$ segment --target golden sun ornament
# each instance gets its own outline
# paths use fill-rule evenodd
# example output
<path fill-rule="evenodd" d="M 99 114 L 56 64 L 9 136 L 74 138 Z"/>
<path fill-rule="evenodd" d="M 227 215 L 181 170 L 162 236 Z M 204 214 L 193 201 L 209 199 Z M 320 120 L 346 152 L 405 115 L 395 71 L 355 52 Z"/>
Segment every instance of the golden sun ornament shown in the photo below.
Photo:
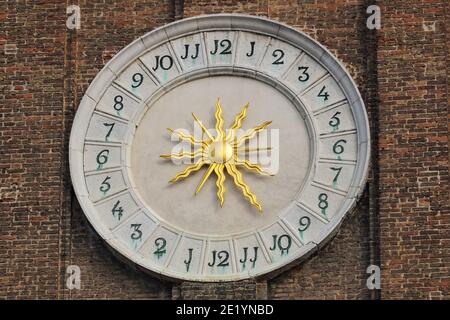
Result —
<path fill-rule="evenodd" d="M 261 166 L 248 160 L 238 158 L 239 154 L 260 151 L 260 148 L 250 148 L 243 146 L 247 142 L 252 139 L 261 131 L 270 125 L 272 121 L 267 121 L 249 130 L 239 138 L 236 131 L 241 128 L 243 122 L 247 115 L 248 103 L 243 107 L 241 112 L 236 116 L 233 124 L 227 134 L 224 129 L 224 120 L 222 114 L 222 109 L 219 98 L 217 99 L 215 116 L 216 122 L 215 128 L 217 133 L 214 137 L 206 128 L 196 115 L 192 113 L 194 119 L 202 129 L 202 133 L 206 135 L 206 139 L 198 140 L 193 136 L 168 128 L 169 134 L 175 134 L 183 141 L 189 142 L 191 147 L 198 148 L 195 152 L 183 152 L 172 154 L 160 155 L 165 159 L 180 159 L 187 158 L 193 160 L 199 158 L 194 164 L 189 166 L 183 171 L 176 175 L 170 182 L 176 182 L 189 176 L 190 174 L 199 170 L 205 165 L 209 166 L 197 188 L 194 194 L 198 194 L 213 171 L 217 176 L 216 184 L 217 188 L 217 196 L 222 208 L 224 203 L 224 194 L 226 190 L 224 185 L 225 179 L 224 169 L 233 179 L 235 185 L 240 189 L 247 200 L 262 213 L 262 207 L 255 195 L 244 181 L 238 167 L 241 166 L 248 170 L 255 172 L 261 175 L 273 175 L 264 171 Z M 269 151 L 272 148 L 264 148 Z"/>

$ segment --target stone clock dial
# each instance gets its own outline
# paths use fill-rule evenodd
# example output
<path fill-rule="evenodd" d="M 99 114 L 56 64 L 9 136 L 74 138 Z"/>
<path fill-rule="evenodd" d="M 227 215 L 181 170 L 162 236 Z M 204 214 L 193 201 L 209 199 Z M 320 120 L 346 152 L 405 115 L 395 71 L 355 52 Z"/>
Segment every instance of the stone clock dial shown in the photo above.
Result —
<path fill-rule="evenodd" d="M 172 279 L 198 281 L 229 281 L 261 276 L 296 262 L 334 235 L 346 214 L 353 206 L 365 183 L 369 158 L 368 122 L 363 102 L 354 83 L 342 65 L 322 46 L 304 34 L 284 25 L 265 19 L 240 15 L 212 15 L 188 19 L 173 23 L 142 36 L 118 53 L 99 73 L 88 88 L 77 111 L 70 138 L 70 169 L 75 192 L 89 222 L 112 249 L 144 270 Z"/>

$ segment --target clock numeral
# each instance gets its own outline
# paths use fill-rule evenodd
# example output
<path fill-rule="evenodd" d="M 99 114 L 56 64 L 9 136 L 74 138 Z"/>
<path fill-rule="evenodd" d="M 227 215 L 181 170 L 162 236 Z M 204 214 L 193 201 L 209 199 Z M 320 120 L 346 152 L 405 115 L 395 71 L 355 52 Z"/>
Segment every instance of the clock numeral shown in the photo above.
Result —
<path fill-rule="evenodd" d="M 190 56 L 190 58 L 194 60 L 198 58 L 199 52 L 199 48 L 200 44 L 198 43 L 196 44 L 195 45 L 195 54 Z M 189 50 L 190 44 L 186 44 L 184 45 L 185 49 L 185 52 L 183 56 L 179 56 L 184 60 L 187 59 L 189 55 Z"/>
<path fill-rule="evenodd" d="M 339 139 L 341 140 L 336 141 L 334 145 L 333 146 L 333 152 L 338 155 L 342 154 L 344 151 L 345 150 L 343 145 L 341 144 L 346 144 L 347 142 L 347 141 L 343 139 Z"/>
<path fill-rule="evenodd" d="M 310 77 L 309 73 L 307 73 L 307 71 L 309 68 L 310 67 L 301 66 L 297 68 L 299 69 L 298 70 L 302 72 L 298 78 L 298 79 L 300 82 L 304 82 L 308 81 Z"/>
<path fill-rule="evenodd" d="M 116 218 L 119 222 L 123 214 L 123 209 L 121 205 L 120 207 L 120 200 L 117 200 L 117 201 L 113 207 L 111 211 L 114 218 Z"/>
<path fill-rule="evenodd" d="M 281 252 L 281 255 L 287 255 L 292 244 L 292 240 L 290 236 L 288 234 L 284 234 L 280 236 L 276 235 L 272 235 L 273 241 L 273 243 L 269 250 L 274 251 L 278 248 Z"/>
<path fill-rule="evenodd" d="M 322 98 L 323 98 L 323 101 L 327 101 L 329 97 L 329 93 L 326 91 L 324 90 L 326 90 L 326 86 L 324 85 L 317 96 L 317 97 Z"/>
<path fill-rule="evenodd" d="M 337 167 L 330 167 L 331 170 L 336 171 L 337 171 L 337 172 L 332 182 L 333 182 L 333 185 L 337 183 L 338 179 L 339 176 L 343 167 L 335 168 Z"/>
<path fill-rule="evenodd" d="M 102 124 L 106 127 L 110 127 L 105 137 L 105 141 L 108 141 L 108 137 L 109 138 L 112 131 L 115 125 L 115 123 L 104 123 Z"/>
<path fill-rule="evenodd" d="M 189 272 L 189 270 L 192 259 L 193 248 L 188 248 L 188 259 L 183 261 L 186 266 L 186 272 Z"/>
<path fill-rule="evenodd" d="M 109 182 L 108 181 L 112 178 L 109 176 L 107 176 L 103 181 L 100 186 L 99 189 L 103 194 L 104 196 L 110 190 L 111 186 Z"/>
<path fill-rule="evenodd" d="M 272 63 L 273 65 L 277 65 L 284 64 L 283 58 L 284 56 L 284 51 L 280 49 L 277 49 L 273 51 L 272 55 L 275 59 L 276 58 Z"/>
<path fill-rule="evenodd" d="M 208 266 L 212 267 L 216 265 L 216 262 L 218 262 L 217 267 L 225 267 L 229 266 L 229 252 L 225 250 L 224 250 L 217 252 L 217 250 L 213 250 L 212 252 L 212 256 L 213 260 L 212 261 L 208 263 Z M 216 258 L 217 256 L 217 260 Z"/>
<path fill-rule="evenodd" d="M 232 53 L 231 49 L 232 45 L 231 41 L 227 39 L 224 39 L 219 42 L 219 40 L 214 40 L 214 50 L 212 50 L 211 49 L 210 54 L 214 55 L 217 54 L 217 53 L 219 49 L 219 46 L 224 49 L 219 53 L 219 54 L 223 55 Z"/>
<path fill-rule="evenodd" d="M 323 215 L 326 216 L 326 210 L 328 207 L 328 195 L 325 193 L 320 193 L 318 197 L 319 202 L 318 203 L 318 207 L 320 208 Z"/>
<path fill-rule="evenodd" d="M 119 95 L 117 95 L 116 97 L 115 95 L 114 102 L 114 106 L 113 106 L 116 111 L 121 111 L 123 108 L 124 107 L 123 102 L 123 96 Z"/>
<path fill-rule="evenodd" d="M 105 150 L 102 150 L 97 154 L 96 161 L 98 165 L 97 170 L 101 170 L 103 165 L 108 161 L 109 153 L 110 151 L 107 149 L 103 149 Z"/>
<path fill-rule="evenodd" d="M 133 88 L 138 88 L 143 82 L 143 75 L 140 73 L 135 73 L 132 77 L 132 82 L 133 82 L 131 86 Z"/>
<path fill-rule="evenodd" d="M 155 243 L 156 249 L 153 253 L 157 258 L 158 259 L 160 259 L 165 253 L 166 255 L 166 246 L 167 242 L 164 238 L 160 237 L 156 239 L 154 243 Z"/>
<path fill-rule="evenodd" d="M 248 57 L 252 57 L 254 55 L 255 41 L 251 41 L 250 44 L 250 52 L 247 52 L 246 55 Z"/>
<path fill-rule="evenodd" d="M 141 232 L 140 227 L 143 225 L 141 224 L 131 224 L 130 227 L 132 230 L 133 231 L 130 236 L 132 240 L 136 240 L 135 241 L 143 239 L 142 238 L 142 230 Z"/>
<path fill-rule="evenodd" d="M 309 228 L 311 223 L 311 219 L 307 216 L 304 216 L 299 219 L 299 226 L 298 230 L 301 238 L 303 241 L 303 233 Z"/>
<path fill-rule="evenodd" d="M 298 229 L 299 232 L 303 232 L 307 230 L 309 227 L 311 223 L 311 219 L 307 216 L 304 216 L 299 219 L 299 225 L 300 227 Z"/>
<path fill-rule="evenodd" d="M 340 110 L 339 112 L 338 110 L 331 118 L 330 122 L 329 120 L 329 125 L 333 128 L 333 132 L 334 131 L 338 130 L 340 123 L 340 118 L 337 116 L 341 114 Z"/>
<path fill-rule="evenodd" d="M 258 248 L 260 247 L 253 247 L 253 258 L 250 258 L 249 261 L 252 265 L 252 268 L 255 268 L 256 263 L 258 256 Z M 239 260 L 239 261 L 242 265 L 243 270 L 244 269 L 246 268 L 246 264 L 248 257 L 248 247 L 244 247 L 243 249 L 244 253 L 244 257 Z"/>
<path fill-rule="evenodd" d="M 161 57 L 162 56 L 157 55 L 156 57 L 155 55 L 155 67 L 152 67 L 152 70 L 155 71 L 159 69 L 160 68 L 166 71 L 172 68 L 172 67 L 174 63 L 173 58 L 169 55 L 165 55 Z"/>

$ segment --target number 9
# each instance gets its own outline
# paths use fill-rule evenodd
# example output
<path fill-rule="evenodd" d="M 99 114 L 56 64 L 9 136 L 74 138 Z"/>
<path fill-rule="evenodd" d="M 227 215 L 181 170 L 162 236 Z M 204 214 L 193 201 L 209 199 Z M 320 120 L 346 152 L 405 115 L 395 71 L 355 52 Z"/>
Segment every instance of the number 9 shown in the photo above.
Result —
<path fill-rule="evenodd" d="M 132 77 L 132 81 L 135 83 L 131 85 L 133 89 L 134 88 L 137 88 L 142 84 L 143 80 L 143 75 L 140 73 L 135 73 Z"/>

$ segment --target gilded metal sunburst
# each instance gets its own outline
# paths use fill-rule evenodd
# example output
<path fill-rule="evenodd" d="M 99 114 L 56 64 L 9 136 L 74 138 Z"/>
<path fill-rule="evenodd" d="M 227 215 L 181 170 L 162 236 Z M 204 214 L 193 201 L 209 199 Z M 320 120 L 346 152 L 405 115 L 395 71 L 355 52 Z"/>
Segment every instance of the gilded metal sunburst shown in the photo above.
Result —
<path fill-rule="evenodd" d="M 239 166 L 262 175 L 272 175 L 262 169 L 260 165 L 239 157 L 241 153 L 257 152 L 264 149 L 244 147 L 245 143 L 252 139 L 261 131 L 268 127 L 272 121 L 267 121 L 249 130 L 243 135 L 238 138 L 237 130 L 241 128 L 242 124 L 246 117 L 249 103 L 245 105 L 240 113 L 235 117 L 234 122 L 226 134 L 224 128 L 224 120 L 222 114 L 222 107 L 219 99 L 217 99 L 215 116 L 216 122 L 215 128 L 217 133 L 214 137 L 193 112 L 192 114 L 193 118 L 200 126 L 206 139 L 198 140 L 193 136 L 168 128 L 169 134 L 176 134 L 180 140 L 189 142 L 192 147 L 196 148 L 194 152 L 184 152 L 161 155 L 163 159 L 180 159 L 187 158 L 193 160 L 200 158 L 169 181 L 175 182 L 185 178 L 191 174 L 199 170 L 204 166 L 208 167 L 194 194 L 198 194 L 213 171 L 217 176 L 216 184 L 217 188 L 217 196 L 222 208 L 224 202 L 225 184 L 225 170 L 233 179 L 235 185 L 240 189 L 247 200 L 262 213 L 262 207 L 254 193 L 252 193 L 248 185 L 243 181 L 242 174 L 238 169 Z M 263 148 L 269 151 L 270 148 Z"/>

